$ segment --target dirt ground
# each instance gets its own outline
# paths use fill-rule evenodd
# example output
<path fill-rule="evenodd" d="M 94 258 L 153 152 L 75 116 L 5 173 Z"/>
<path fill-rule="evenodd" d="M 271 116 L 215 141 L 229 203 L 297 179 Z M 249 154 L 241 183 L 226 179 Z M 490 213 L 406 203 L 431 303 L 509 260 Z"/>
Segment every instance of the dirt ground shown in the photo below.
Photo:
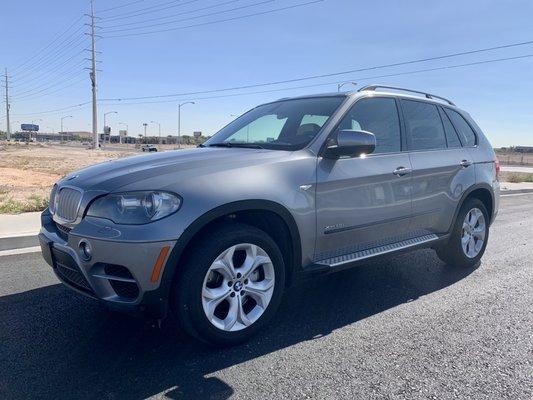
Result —
<path fill-rule="evenodd" d="M 117 151 L 108 151 L 104 150 L 96 151 L 80 147 L 68 147 L 37 144 L 24 144 L 14 143 L 0 145 L 0 213 L 13 213 L 29 211 L 38 211 L 46 206 L 50 190 L 53 184 L 62 177 L 71 172 L 87 166 L 113 159 L 139 154 L 131 148 Z"/>

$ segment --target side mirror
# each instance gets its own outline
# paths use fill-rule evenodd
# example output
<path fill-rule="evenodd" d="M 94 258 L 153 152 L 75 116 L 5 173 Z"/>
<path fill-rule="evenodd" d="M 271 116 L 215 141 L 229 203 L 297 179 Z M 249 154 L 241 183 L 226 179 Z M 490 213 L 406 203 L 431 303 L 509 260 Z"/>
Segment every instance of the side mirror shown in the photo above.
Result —
<path fill-rule="evenodd" d="M 336 141 L 327 145 L 324 156 L 328 158 L 336 159 L 344 156 L 355 157 L 361 156 L 363 154 L 370 154 L 375 150 L 376 144 L 376 140 L 374 134 L 370 132 L 357 130 L 338 130 Z"/>

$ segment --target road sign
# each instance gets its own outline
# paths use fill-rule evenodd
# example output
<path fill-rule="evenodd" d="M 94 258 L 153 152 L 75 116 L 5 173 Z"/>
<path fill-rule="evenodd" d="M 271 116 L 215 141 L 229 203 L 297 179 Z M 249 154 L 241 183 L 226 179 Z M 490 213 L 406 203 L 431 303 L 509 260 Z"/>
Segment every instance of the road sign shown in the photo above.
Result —
<path fill-rule="evenodd" d="M 197 131 L 193 132 L 193 134 L 194 138 L 198 138 L 202 136 L 202 132 L 200 131 Z"/>
<path fill-rule="evenodd" d="M 119 136 L 124 137 L 128 136 L 127 135 L 127 130 L 119 130 Z"/>
<path fill-rule="evenodd" d="M 39 125 L 31 124 L 21 124 L 21 130 L 26 131 L 34 132 L 38 132 L 39 130 Z"/>
<path fill-rule="evenodd" d="M 106 134 L 110 134 L 111 132 L 111 127 L 107 126 L 105 126 L 104 129 L 104 133 Z"/>

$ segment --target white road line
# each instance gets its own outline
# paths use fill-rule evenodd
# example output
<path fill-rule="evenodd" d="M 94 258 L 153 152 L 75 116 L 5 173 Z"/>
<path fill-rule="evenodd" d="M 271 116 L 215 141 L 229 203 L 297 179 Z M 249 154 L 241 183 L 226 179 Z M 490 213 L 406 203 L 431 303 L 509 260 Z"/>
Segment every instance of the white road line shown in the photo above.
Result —
<path fill-rule="evenodd" d="M 0 251 L 0 257 L 4 256 L 17 255 L 22 254 L 40 252 L 42 247 L 38 246 L 32 246 L 34 247 L 18 248 L 19 249 L 6 250 Z"/>

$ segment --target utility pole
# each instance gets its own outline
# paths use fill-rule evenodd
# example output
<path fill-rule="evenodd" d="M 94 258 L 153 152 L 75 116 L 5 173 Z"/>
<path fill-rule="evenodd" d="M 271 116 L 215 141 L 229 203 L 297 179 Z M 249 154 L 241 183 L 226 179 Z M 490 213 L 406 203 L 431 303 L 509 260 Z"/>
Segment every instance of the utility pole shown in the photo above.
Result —
<path fill-rule="evenodd" d="M 11 134 L 10 125 L 10 113 L 9 115 L 10 109 L 9 99 L 8 84 L 8 79 L 7 68 L 5 68 L 5 92 L 6 112 L 6 121 L 7 127 L 6 132 L 8 142 L 10 139 Z"/>
<path fill-rule="evenodd" d="M 96 58 L 96 46 L 95 23 L 94 4 L 94 0 L 90 0 L 91 8 L 91 12 L 90 16 L 91 22 L 90 26 L 91 32 L 90 34 L 91 38 L 91 70 L 90 74 L 92 89 L 92 128 L 94 148 L 99 150 L 99 138 L 97 124 L 97 81 Z"/>
<path fill-rule="evenodd" d="M 181 149 L 181 107 L 187 104 L 195 104 L 195 102 L 191 101 L 187 102 L 186 102 L 178 104 L 178 149 Z"/>

